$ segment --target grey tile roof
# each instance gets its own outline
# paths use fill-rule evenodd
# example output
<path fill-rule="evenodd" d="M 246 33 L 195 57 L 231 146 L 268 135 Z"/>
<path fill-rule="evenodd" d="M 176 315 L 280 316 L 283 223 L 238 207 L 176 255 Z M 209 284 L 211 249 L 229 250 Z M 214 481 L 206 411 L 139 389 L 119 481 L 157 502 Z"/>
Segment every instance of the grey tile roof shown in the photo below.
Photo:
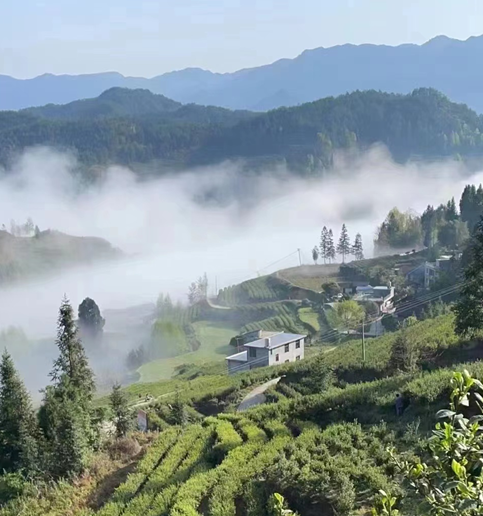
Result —
<path fill-rule="evenodd" d="M 266 339 L 261 339 L 251 342 L 244 344 L 245 347 L 264 348 L 273 349 L 292 342 L 302 339 L 306 338 L 306 335 L 295 334 L 287 333 L 279 333 L 269 338 L 270 342 L 269 346 L 266 346 Z"/>

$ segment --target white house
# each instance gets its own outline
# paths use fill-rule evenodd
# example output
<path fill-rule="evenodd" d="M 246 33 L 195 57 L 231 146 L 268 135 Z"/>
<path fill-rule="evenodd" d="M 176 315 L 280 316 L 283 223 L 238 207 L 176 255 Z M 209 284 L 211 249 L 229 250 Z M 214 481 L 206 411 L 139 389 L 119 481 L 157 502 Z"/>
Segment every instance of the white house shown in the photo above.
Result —
<path fill-rule="evenodd" d="M 271 334 L 250 342 L 245 342 L 239 352 L 226 358 L 229 374 L 250 370 L 259 367 L 269 366 L 289 362 L 294 362 L 304 358 L 304 346 L 306 335 L 293 334 L 281 332 Z"/>

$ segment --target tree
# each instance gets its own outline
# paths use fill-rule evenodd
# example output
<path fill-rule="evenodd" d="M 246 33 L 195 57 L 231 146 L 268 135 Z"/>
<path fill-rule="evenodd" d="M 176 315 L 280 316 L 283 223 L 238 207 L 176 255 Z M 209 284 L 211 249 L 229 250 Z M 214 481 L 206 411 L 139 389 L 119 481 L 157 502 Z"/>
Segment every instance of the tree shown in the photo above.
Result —
<path fill-rule="evenodd" d="M 102 337 L 105 320 L 102 318 L 99 307 L 93 299 L 88 297 L 83 300 L 78 309 L 78 319 L 79 329 L 83 337 L 91 341 L 97 341 Z"/>
<path fill-rule="evenodd" d="M 331 228 L 328 233 L 327 240 L 327 258 L 330 264 L 333 260 L 335 260 L 336 253 L 335 248 L 333 234 L 332 229 Z"/>
<path fill-rule="evenodd" d="M 39 238 L 40 234 L 40 230 L 38 226 L 36 225 L 34 229 L 34 234 L 35 238 Z"/>
<path fill-rule="evenodd" d="M 193 305 L 199 301 L 199 290 L 198 286 L 196 282 L 192 282 L 189 287 L 188 292 L 188 300 L 190 305 Z"/>
<path fill-rule="evenodd" d="M 362 242 L 362 238 L 360 233 L 357 233 L 354 244 L 352 248 L 352 254 L 354 255 L 356 260 L 363 260 L 364 258 Z"/>
<path fill-rule="evenodd" d="M 383 251 L 389 249 L 401 249 L 418 245 L 422 239 L 421 219 L 410 213 L 401 213 L 397 208 L 393 208 L 389 213 L 382 225 L 379 227 L 377 237 L 374 243 L 377 249 Z"/>
<path fill-rule="evenodd" d="M 332 310 L 328 312 L 327 316 L 332 327 L 341 330 L 341 331 L 352 330 L 358 327 L 361 323 L 365 314 L 363 307 L 354 300 L 345 300 L 335 304 Z"/>
<path fill-rule="evenodd" d="M 342 227 L 340 236 L 339 241 L 337 247 L 337 253 L 342 256 L 342 262 L 345 263 L 345 257 L 350 254 L 351 248 L 349 236 L 345 224 L 343 224 Z"/>
<path fill-rule="evenodd" d="M 56 343 L 59 350 L 59 356 L 54 362 L 53 370 L 50 375 L 53 383 L 44 390 L 44 401 L 39 414 L 40 423 L 46 439 L 48 458 L 48 468 L 51 474 L 57 478 L 80 474 L 85 468 L 89 450 L 94 442 L 95 438 L 95 430 L 92 424 L 91 415 L 91 403 L 94 391 L 94 376 L 90 367 L 83 347 L 78 337 L 73 315 L 73 308 L 65 297 L 59 309 L 58 327 Z"/>
<path fill-rule="evenodd" d="M 110 397 L 110 404 L 114 417 L 114 423 L 116 430 L 116 437 L 124 437 L 131 428 L 131 417 L 126 394 L 121 389 L 121 384 L 114 384 Z"/>
<path fill-rule="evenodd" d="M 460 335 L 472 337 L 479 331 L 483 329 L 483 225 L 483 216 L 476 228 L 468 248 L 468 262 L 463 272 L 464 276 L 464 281 L 460 291 L 460 296 L 454 308 L 456 314 L 455 327 L 455 332 Z"/>
<path fill-rule="evenodd" d="M 38 448 L 38 430 L 34 413 L 29 395 L 14 366 L 13 360 L 5 349 L 0 364 L 0 470 L 10 473 L 19 471 L 28 476 L 32 475 L 37 470 L 39 457 Z"/>
<path fill-rule="evenodd" d="M 34 232 L 34 228 L 35 228 L 33 221 L 31 217 L 28 217 L 28 218 L 24 226 L 25 235 L 27 236 L 31 236 Z"/>
<path fill-rule="evenodd" d="M 335 296 L 340 293 L 341 293 L 341 289 L 339 285 L 334 281 L 329 281 L 331 282 L 322 283 L 321 288 L 325 295 L 327 299 L 328 300 L 332 299 Z"/>
<path fill-rule="evenodd" d="M 419 356 L 419 351 L 416 346 L 413 339 L 409 337 L 406 328 L 403 328 L 392 342 L 391 351 L 389 363 L 390 367 L 395 371 L 410 372 L 414 372 L 417 367 Z"/>
<path fill-rule="evenodd" d="M 60 353 L 59 357 L 54 361 L 53 369 L 50 375 L 56 387 L 62 388 L 79 398 L 86 404 L 92 400 L 95 386 L 93 373 L 89 366 L 87 357 L 82 344 L 79 338 L 73 315 L 73 309 L 66 297 L 64 298 L 60 306 L 58 319 L 56 344 Z"/>
<path fill-rule="evenodd" d="M 312 257 L 315 265 L 316 264 L 317 264 L 319 256 L 319 254 L 317 246 L 315 246 L 312 251 Z"/>
<path fill-rule="evenodd" d="M 324 264 L 325 264 L 328 257 L 329 251 L 328 247 L 329 245 L 329 231 L 328 231 L 326 226 L 324 226 L 321 232 L 320 251 L 320 257 L 324 260 Z"/>

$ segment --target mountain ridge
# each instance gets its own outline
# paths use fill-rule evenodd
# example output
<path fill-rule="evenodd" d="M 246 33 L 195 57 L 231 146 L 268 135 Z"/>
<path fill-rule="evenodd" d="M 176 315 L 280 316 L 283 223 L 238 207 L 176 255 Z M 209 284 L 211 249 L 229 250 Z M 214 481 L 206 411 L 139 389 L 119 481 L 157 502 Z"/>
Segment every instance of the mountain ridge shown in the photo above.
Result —
<path fill-rule="evenodd" d="M 94 97 L 113 86 L 148 89 L 154 93 L 162 94 L 178 102 L 218 106 L 233 109 L 261 110 L 308 102 L 324 97 L 359 90 L 373 89 L 396 93 L 407 93 L 419 87 L 431 87 L 443 92 L 457 102 L 463 102 L 479 112 L 483 112 L 483 100 L 479 94 L 483 85 L 483 72 L 476 66 L 483 56 L 483 36 L 473 36 L 465 40 L 452 39 L 446 36 L 438 36 L 420 45 L 410 43 L 395 46 L 370 44 L 347 44 L 305 50 L 293 59 L 283 58 L 262 66 L 242 69 L 231 73 L 220 73 L 193 67 L 169 72 L 149 78 L 126 76 L 114 71 L 80 75 L 59 75 L 47 74 L 29 79 L 18 79 L 0 74 L 0 110 L 14 110 L 54 103 L 66 103 L 83 98 Z M 286 95 L 276 99 L 280 90 L 286 91 Z M 267 103 L 265 99 L 274 99 Z"/>

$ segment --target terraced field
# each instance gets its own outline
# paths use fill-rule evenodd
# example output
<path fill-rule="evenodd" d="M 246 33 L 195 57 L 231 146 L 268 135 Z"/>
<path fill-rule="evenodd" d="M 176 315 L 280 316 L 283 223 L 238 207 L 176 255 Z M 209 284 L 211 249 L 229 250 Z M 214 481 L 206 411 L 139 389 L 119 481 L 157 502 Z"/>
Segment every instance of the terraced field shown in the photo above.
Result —
<path fill-rule="evenodd" d="M 89 513 L 104 516 L 209 516 L 268 516 L 268 503 L 271 493 L 272 475 L 285 456 L 290 457 L 298 450 L 313 453 L 317 460 L 322 460 L 324 453 L 332 443 L 334 431 L 324 432 L 314 424 L 302 423 L 291 428 L 279 420 L 270 420 L 261 424 L 247 417 L 231 414 L 223 414 L 218 417 L 206 417 L 202 424 L 190 425 L 184 428 L 172 427 L 162 432 L 127 480 L 116 489 L 110 501 L 100 511 Z M 364 461 L 365 467 L 376 473 L 381 469 L 369 456 L 369 444 L 374 444 L 369 436 L 364 436 L 357 424 L 340 429 L 349 439 L 358 434 L 357 444 L 362 449 L 351 468 L 357 467 L 357 462 Z M 371 491 L 387 485 L 374 475 L 366 482 L 366 488 Z M 347 469 L 350 463 L 346 461 L 347 448 L 338 460 L 340 467 Z M 325 467 L 334 476 L 335 466 L 329 462 Z"/>

